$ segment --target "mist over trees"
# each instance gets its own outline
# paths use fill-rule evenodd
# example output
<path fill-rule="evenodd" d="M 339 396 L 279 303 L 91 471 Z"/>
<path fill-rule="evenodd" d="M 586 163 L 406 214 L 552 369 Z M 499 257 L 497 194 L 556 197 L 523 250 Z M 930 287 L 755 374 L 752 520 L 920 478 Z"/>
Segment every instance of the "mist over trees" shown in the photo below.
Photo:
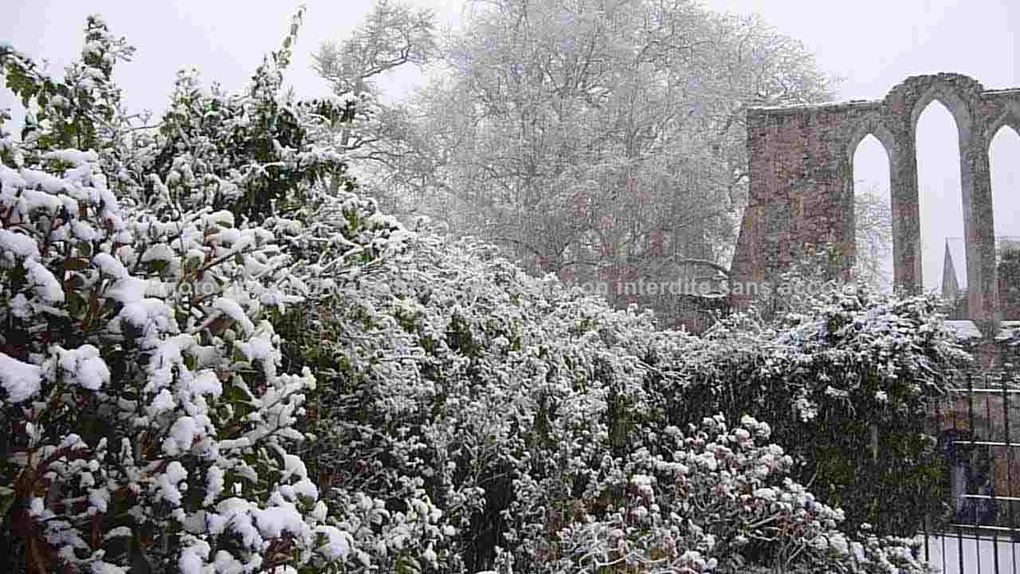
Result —
<path fill-rule="evenodd" d="M 479 236 L 500 246 L 504 253 L 534 272 L 556 272 L 564 281 L 618 283 L 644 277 L 677 276 L 677 262 L 693 259 L 728 265 L 739 215 L 746 200 L 746 107 L 817 102 L 831 97 L 831 84 L 802 45 L 756 19 L 719 15 L 686 0 L 654 1 L 543 2 L 506 0 L 469 3 L 462 27 L 443 40 L 435 40 L 430 22 L 419 13 L 399 10 L 387 1 L 351 39 L 322 47 L 318 61 L 326 79 L 371 59 L 377 69 L 397 60 L 421 63 L 430 54 L 440 62 L 431 82 L 405 102 L 382 109 L 366 125 L 364 162 L 354 164 L 364 186 L 398 214 L 423 214 L 447 223 L 454 234 Z M 396 17 L 402 21 L 400 39 L 368 40 L 379 35 L 375 30 Z M 339 94 L 361 96 L 366 88 L 333 81 Z M 629 302 L 613 288 L 609 293 L 616 303 Z M 363 54 L 374 45 L 377 55 Z"/>

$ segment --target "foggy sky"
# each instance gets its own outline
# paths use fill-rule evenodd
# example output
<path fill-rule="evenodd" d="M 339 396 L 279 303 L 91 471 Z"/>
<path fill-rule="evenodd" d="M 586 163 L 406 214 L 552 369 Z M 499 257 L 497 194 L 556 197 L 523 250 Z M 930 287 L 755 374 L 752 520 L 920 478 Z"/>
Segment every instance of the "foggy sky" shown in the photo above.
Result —
<path fill-rule="evenodd" d="M 81 33 L 87 14 L 101 13 L 113 31 L 138 48 L 134 60 L 118 67 L 117 80 L 123 88 L 128 108 L 162 110 L 178 69 L 198 66 L 206 80 L 217 80 L 226 90 L 241 88 L 265 53 L 279 46 L 298 3 L 308 7 L 288 80 L 299 96 L 310 97 L 324 93 L 328 87 L 310 70 L 310 54 L 323 40 L 343 38 L 370 9 L 372 0 L 245 2 L 226 0 L 173 0 L 168 2 L 15 0 L 4 7 L 0 21 L 0 42 L 7 42 L 36 58 L 48 60 L 52 73 L 59 73 L 80 51 Z M 706 6 L 723 12 L 758 13 L 784 33 L 801 40 L 815 55 L 822 71 L 843 78 L 838 87 L 839 99 L 878 99 L 909 75 L 950 71 L 968 74 L 989 88 L 1020 87 L 1020 64 L 1015 30 L 1020 30 L 1020 4 L 1013 0 L 840 0 L 707 0 Z M 956 128 L 948 112 L 935 103 L 924 112 L 919 127 L 918 164 L 921 199 L 925 286 L 935 287 L 941 277 L 944 238 L 963 236 Z M 1020 236 L 1020 137 L 1007 129 L 998 136 L 992 150 L 996 235 Z M 855 180 L 888 189 L 888 167 L 880 145 L 864 145 L 856 156 Z M 412 0 L 413 4 L 434 8 L 443 26 L 455 26 L 463 9 L 463 0 Z M 420 83 L 420 74 L 406 70 L 382 84 L 389 98 L 399 98 Z M 963 253 L 957 259 L 961 285 L 965 285 Z M 12 98 L 0 94 L 0 107 L 11 107 Z"/>

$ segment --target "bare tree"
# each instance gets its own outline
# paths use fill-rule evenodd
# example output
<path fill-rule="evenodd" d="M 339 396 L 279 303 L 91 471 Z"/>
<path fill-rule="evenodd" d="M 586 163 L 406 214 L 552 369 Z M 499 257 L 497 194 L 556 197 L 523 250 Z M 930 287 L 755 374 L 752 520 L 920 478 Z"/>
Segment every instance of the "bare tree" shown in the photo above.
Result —
<path fill-rule="evenodd" d="M 566 279 L 604 283 L 619 302 L 634 302 L 634 297 L 617 291 L 621 282 L 671 276 L 678 260 L 693 259 L 725 263 L 732 250 L 738 216 L 746 200 L 746 144 L 745 111 L 748 106 L 813 102 L 829 97 L 829 85 L 803 47 L 757 20 L 717 15 L 688 0 L 598 0 L 587 2 L 560 0 L 497 0 L 471 3 L 462 29 L 444 45 L 445 72 L 410 102 L 388 111 L 370 155 L 369 178 L 393 209 L 427 214 L 447 222 L 455 233 L 481 236 L 505 247 L 506 252 L 536 271 L 556 272 Z"/>
<path fill-rule="evenodd" d="M 378 130 L 380 122 L 373 117 L 387 112 L 379 100 L 379 92 L 374 82 L 381 75 L 408 64 L 422 66 L 436 54 L 434 13 L 425 9 L 417 9 L 401 3 L 388 0 L 378 0 L 372 11 L 347 39 L 341 42 L 325 42 L 313 56 L 314 67 L 318 74 L 331 83 L 332 90 L 336 95 L 349 99 L 357 108 L 354 122 L 346 122 L 336 130 L 338 136 L 334 143 L 349 153 L 369 147 L 379 139 Z"/>
<path fill-rule="evenodd" d="M 855 193 L 855 254 L 854 275 L 858 282 L 878 291 L 891 291 L 892 278 L 888 269 L 892 254 L 892 218 L 889 193 L 873 185 Z"/>

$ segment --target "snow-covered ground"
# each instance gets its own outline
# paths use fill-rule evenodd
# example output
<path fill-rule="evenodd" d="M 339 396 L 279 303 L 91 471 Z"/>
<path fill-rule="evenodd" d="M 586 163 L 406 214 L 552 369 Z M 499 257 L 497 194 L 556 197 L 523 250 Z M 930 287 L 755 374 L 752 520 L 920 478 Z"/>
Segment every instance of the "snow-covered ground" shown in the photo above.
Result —
<path fill-rule="evenodd" d="M 950 536 L 929 536 L 928 550 L 930 562 L 944 574 L 1020 574 L 1020 541 L 1012 541 L 1007 537 L 994 541 L 990 538 L 978 540 L 971 538 Z M 996 570 L 996 554 L 998 559 L 998 570 Z M 961 554 L 963 559 L 961 568 Z"/>

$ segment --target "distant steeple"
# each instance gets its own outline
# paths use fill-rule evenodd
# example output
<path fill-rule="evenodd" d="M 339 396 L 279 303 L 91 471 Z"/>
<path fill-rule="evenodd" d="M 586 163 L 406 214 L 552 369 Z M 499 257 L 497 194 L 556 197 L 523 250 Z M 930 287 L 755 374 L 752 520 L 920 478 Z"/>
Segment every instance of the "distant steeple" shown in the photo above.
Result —
<path fill-rule="evenodd" d="M 943 298 L 948 301 L 954 301 L 960 296 L 960 290 L 955 267 L 949 245 L 948 238 L 945 244 L 945 249 L 943 269 L 943 274 L 941 286 L 941 293 Z"/>

